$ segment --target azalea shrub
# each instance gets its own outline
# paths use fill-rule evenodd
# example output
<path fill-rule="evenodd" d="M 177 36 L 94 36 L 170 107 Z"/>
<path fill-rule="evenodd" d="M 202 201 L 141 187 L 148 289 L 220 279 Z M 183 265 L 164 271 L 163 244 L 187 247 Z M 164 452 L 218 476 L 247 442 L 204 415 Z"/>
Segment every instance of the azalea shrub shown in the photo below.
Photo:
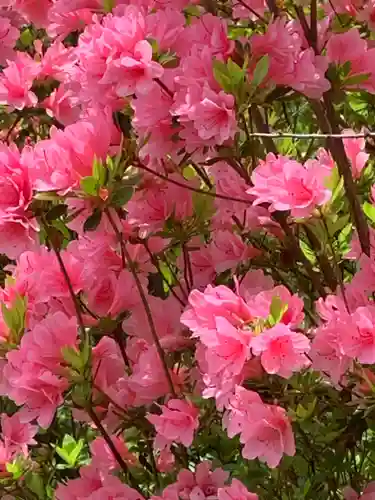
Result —
<path fill-rule="evenodd" d="M 7 500 L 224 500 L 375 499 L 375 145 L 375 2 L 367 0 L 0 0 L 0 498 Z"/>

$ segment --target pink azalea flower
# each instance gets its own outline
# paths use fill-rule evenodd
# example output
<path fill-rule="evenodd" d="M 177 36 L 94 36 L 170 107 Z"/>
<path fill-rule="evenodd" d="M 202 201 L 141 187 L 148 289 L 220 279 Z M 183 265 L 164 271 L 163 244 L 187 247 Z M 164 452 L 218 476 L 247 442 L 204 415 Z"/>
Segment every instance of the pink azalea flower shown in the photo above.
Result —
<path fill-rule="evenodd" d="M 172 4 L 172 8 L 168 7 L 163 10 L 157 10 L 146 17 L 146 30 L 149 38 L 156 40 L 158 45 L 159 50 L 164 51 L 173 50 L 175 44 L 177 44 L 180 37 L 184 33 L 185 18 L 181 11 L 177 10 L 176 6 Z"/>
<path fill-rule="evenodd" d="M 34 24 L 40 28 L 44 28 L 46 26 L 48 17 L 48 12 L 52 5 L 52 0 L 15 0 L 14 8 L 27 19 L 28 22 Z"/>
<path fill-rule="evenodd" d="M 38 69 L 37 64 L 25 53 L 18 52 L 16 58 L 9 62 L 8 66 L 1 72 L 0 79 L 0 104 L 7 105 L 12 109 L 21 110 L 26 107 L 35 107 L 38 101 L 37 97 L 31 90 L 34 79 L 37 75 Z"/>
<path fill-rule="evenodd" d="M 375 306 L 368 306 L 366 307 L 360 307 L 352 314 L 352 327 L 342 331 L 342 347 L 344 354 L 352 358 L 357 358 L 360 363 L 369 364 L 373 364 L 375 361 Z"/>
<path fill-rule="evenodd" d="M 173 471 L 175 467 L 175 457 L 171 451 L 167 448 L 163 448 L 159 453 L 156 459 L 156 463 L 158 471 L 164 473 L 169 473 Z"/>
<path fill-rule="evenodd" d="M 20 33 L 18 29 L 11 24 L 10 20 L 2 17 L 0 17 L 0 64 L 5 66 L 6 62 L 12 60 L 16 56 L 16 52 L 14 51 L 14 47 L 18 38 Z"/>
<path fill-rule="evenodd" d="M 273 154 L 269 152 L 265 161 L 261 161 L 259 166 L 255 169 L 252 175 L 252 180 L 254 187 L 249 189 L 248 193 L 256 197 L 254 204 L 270 203 L 269 211 L 273 211 L 277 210 L 284 211 L 290 210 L 293 217 L 308 217 L 317 206 L 322 205 L 329 200 L 331 193 L 323 184 L 324 176 L 325 172 L 317 172 L 315 168 L 307 168 L 299 163 L 284 156 L 280 155 L 277 157 Z"/>
<path fill-rule="evenodd" d="M 99 470 L 106 470 L 110 471 L 121 468 L 120 467 L 113 454 L 103 437 L 97 437 L 90 445 L 90 449 L 92 457 L 91 465 Z M 135 466 L 138 462 L 136 456 L 129 451 L 127 446 L 122 437 L 114 435 L 110 436 L 113 443 L 123 459 L 129 466 Z"/>
<path fill-rule="evenodd" d="M 252 54 L 257 58 L 268 55 L 270 59 L 270 65 L 267 78 L 271 80 L 276 84 L 289 86 L 311 98 L 318 99 L 330 88 L 330 84 L 324 75 L 328 66 L 328 62 L 325 56 L 316 56 L 311 48 L 302 51 L 303 38 L 293 23 L 287 21 L 283 18 L 279 17 L 269 25 L 265 34 L 258 34 L 251 37 Z"/>
<path fill-rule="evenodd" d="M 212 465 L 210 461 L 204 461 L 197 465 L 195 473 L 191 472 L 190 470 L 184 469 L 179 472 L 176 483 L 170 485 L 165 488 L 161 497 L 151 497 L 151 500 L 175 500 L 179 498 L 185 498 L 188 500 L 202 500 L 211 498 L 217 496 L 218 490 L 223 487 L 230 474 L 219 468 L 211 470 Z"/>
<path fill-rule="evenodd" d="M 366 165 L 368 159 L 370 155 L 365 151 L 365 138 L 349 138 L 347 139 L 343 139 L 344 146 L 346 154 L 350 162 L 352 168 L 353 178 L 358 179 L 361 175 L 362 171 Z M 348 129 L 342 131 L 342 133 L 348 135 L 355 134 L 354 130 Z"/>
<path fill-rule="evenodd" d="M 189 296 L 189 301 L 190 307 L 181 315 L 181 322 L 191 330 L 195 336 L 199 336 L 201 340 L 205 339 L 204 343 L 209 347 L 211 338 L 215 344 L 216 319 L 218 316 L 227 319 L 229 323 L 236 327 L 241 327 L 245 325 L 253 319 L 253 317 L 247 305 L 241 297 L 237 295 L 228 288 L 222 285 L 215 287 L 208 285 L 203 293 L 197 290 L 193 290 Z"/>
<path fill-rule="evenodd" d="M 244 243 L 240 236 L 230 231 L 215 231 L 213 235 L 213 239 L 210 245 L 210 251 L 212 259 L 216 272 L 220 273 L 228 269 L 235 267 L 239 264 L 258 255 L 259 251 L 253 247 Z"/>
<path fill-rule="evenodd" d="M 259 335 L 253 338 L 251 342 L 252 353 L 257 356 L 261 355 L 261 363 L 266 372 L 272 374 L 277 374 L 285 378 L 291 377 L 294 372 L 302 369 L 309 365 L 309 361 L 305 355 L 310 349 L 310 341 L 305 335 L 291 331 L 286 325 L 278 324 L 273 327 L 264 331 Z"/>
<path fill-rule="evenodd" d="M 198 417 L 199 413 L 199 409 L 193 406 L 189 401 L 173 399 L 168 401 L 167 405 L 161 406 L 162 411 L 162 415 L 148 414 L 147 418 L 155 427 L 157 434 L 154 443 L 155 448 L 162 449 L 169 446 L 173 443 L 180 443 L 187 447 L 192 445 L 194 437 L 194 432 L 198 429 L 199 425 Z"/>
<path fill-rule="evenodd" d="M 89 466 L 85 466 L 80 469 L 80 478 L 71 480 L 65 485 L 60 484 L 56 491 L 56 500 L 144 500 L 144 497 L 135 490 L 120 481 L 120 479 L 101 469 L 98 469 L 90 464 Z"/>
<path fill-rule="evenodd" d="M 60 375 L 61 371 L 61 364 L 65 362 L 61 350 L 67 346 L 72 347 L 76 346 L 77 331 L 76 318 L 69 319 L 63 314 L 58 312 L 48 316 L 23 336 L 19 349 L 10 351 L 7 355 L 8 362 L 3 371 L 5 393 L 19 405 L 23 405 L 30 410 L 30 415 L 36 418 L 42 427 L 49 427 L 57 407 L 63 402 L 63 393 L 69 386 L 68 381 Z"/>
<path fill-rule="evenodd" d="M 161 65 L 152 60 L 152 46 L 145 40 L 141 40 L 135 45 L 133 53 L 124 55 L 110 65 L 103 76 L 101 83 L 106 84 L 110 83 L 115 85 L 116 91 L 119 96 L 123 97 L 138 93 L 142 94 L 147 92 L 151 89 L 153 79 L 162 77 L 163 73 L 163 69 Z"/>
<path fill-rule="evenodd" d="M 286 287 L 282 285 L 279 285 L 266 291 L 262 291 L 257 294 L 252 296 L 248 301 L 248 305 L 253 317 L 266 319 L 269 318 L 272 301 L 276 297 L 280 299 L 282 305 L 288 307 L 282 316 L 280 322 L 291 327 L 298 327 L 304 319 L 304 315 L 303 311 L 304 305 L 303 300 L 295 294 L 292 295 Z"/>
<path fill-rule="evenodd" d="M 197 131 L 199 137 L 204 140 L 214 139 L 216 143 L 220 145 L 229 139 L 233 139 L 237 129 L 236 119 L 234 106 L 235 102 L 233 96 L 222 91 L 218 93 L 205 86 L 199 101 L 193 105 L 187 114 L 188 118 L 192 120 Z"/>
<path fill-rule="evenodd" d="M 15 455 L 21 452 L 24 456 L 28 456 L 28 446 L 37 444 L 34 438 L 38 430 L 38 426 L 29 424 L 29 419 L 17 412 L 10 417 L 3 413 L 1 416 L 2 440 L 5 446 L 12 455 Z"/>
<path fill-rule="evenodd" d="M 237 479 L 233 479 L 233 480 L 230 486 L 226 486 L 218 489 L 218 500 L 258 500 L 258 495 L 255 494 L 248 491 L 246 487 Z"/>
<path fill-rule="evenodd" d="M 240 433 L 240 440 L 244 445 L 242 452 L 243 457 L 249 459 L 259 458 L 262 462 L 266 462 L 272 468 L 277 467 L 284 453 L 290 456 L 295 455 L 295 443 L 291 425 L 284 409 L 277 406 L 264 404 L 257 393 L 249 391 L 242 387 L 237 386 L 235 393 L 231 399 L 226 412 L 223 418 L 223 424 L 227 431 L 230 438 Z"/>

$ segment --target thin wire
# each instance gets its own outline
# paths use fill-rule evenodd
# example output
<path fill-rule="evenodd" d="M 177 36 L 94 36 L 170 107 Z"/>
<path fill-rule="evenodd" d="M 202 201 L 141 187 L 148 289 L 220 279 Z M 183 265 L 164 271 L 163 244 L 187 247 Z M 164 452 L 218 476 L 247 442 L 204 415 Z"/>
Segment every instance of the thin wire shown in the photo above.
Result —
<path fill-rule="evenodd" d="M 249 137 L 260 137 L 258 138 L 266 137 L 270 137 L 276 139 L 288 138 L 305 139 L 314 139 L 337 138 L 347 139 L 364 138 L 375 137 L 375 132 L 367 132 L 355 134 L 335 134 L 313 133 L 308 134 L 273 132 L 268 133 L 262 132 L 256 132 L 252 133 L 249 133 Z"/>

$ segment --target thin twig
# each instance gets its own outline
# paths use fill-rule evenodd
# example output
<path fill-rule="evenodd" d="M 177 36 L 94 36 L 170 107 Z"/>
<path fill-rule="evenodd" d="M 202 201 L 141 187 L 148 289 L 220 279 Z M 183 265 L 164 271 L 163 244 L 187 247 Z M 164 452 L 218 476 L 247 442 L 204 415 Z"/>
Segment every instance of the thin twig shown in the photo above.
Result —
<path fill-rule="evenodd" d="M 134 279 L 146 314 L 152 336 L 160 358 L 171 393 L 176 398 L 177 398 L 170 372 L 167 365 L 163 348 L 161 346 L 160 342 L 153 319 L 151 310 L 141 283 L 134 263 L 126 247 L 122 234 L 118 229 L 109 211 L 107 209 L 106 214 L 108 219 L 117 237 L 120 244 L 122 257 L 129 269 Z"/>
<path fill-rule="evenodd" d="M 129 469 L 127 465 L 121 455 L 117 449 L 110 436 L 105 429 L 100 421 L 99 417 L 96 414 L 92 408 L 86 410 L 88 414 L 103 437 L 106 443 L 110 449 L 113 455 L 124 473 L 128 475 L 131 483 L 131 486 L 135 489 L 140 493 L 142 493 L 139 488 L 133 477 L 129 472 Z"/>
<path fill-rule="evenodd" d="M 137 167 L 148 172 L 163 180 L 175 185 L 197 193 L 209 196 L 215 198 L 217 198 L 229 201 L 242 203 L 250 206 L 252 204 L 250 200 L 247 200 L 239 198 L 232 197 L 211 192 L 196 188 L 182 182 L 177 181 L 167 176 L 155 171 L 141 163 L 137 162 Z"/>

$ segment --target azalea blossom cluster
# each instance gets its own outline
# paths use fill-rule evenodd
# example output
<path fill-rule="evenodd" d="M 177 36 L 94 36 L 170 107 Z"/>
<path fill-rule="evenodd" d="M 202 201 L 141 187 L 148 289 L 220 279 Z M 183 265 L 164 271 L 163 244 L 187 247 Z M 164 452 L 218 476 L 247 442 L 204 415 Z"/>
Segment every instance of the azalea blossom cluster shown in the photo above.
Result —
<path fill-rule="evenodd" d="M 146 0 L 0 0 L 0 497 L 9 500 L 35 498 L 63 500 L 249 500 L 276 498 L 372 498 L 375 454 L 373 432 L 375 389 L 375 176 L 370 140 L 375 123 L 372 112 L 375 76 L 373 35 L 375 4 L 369 0 L 317 2 Z"/>

